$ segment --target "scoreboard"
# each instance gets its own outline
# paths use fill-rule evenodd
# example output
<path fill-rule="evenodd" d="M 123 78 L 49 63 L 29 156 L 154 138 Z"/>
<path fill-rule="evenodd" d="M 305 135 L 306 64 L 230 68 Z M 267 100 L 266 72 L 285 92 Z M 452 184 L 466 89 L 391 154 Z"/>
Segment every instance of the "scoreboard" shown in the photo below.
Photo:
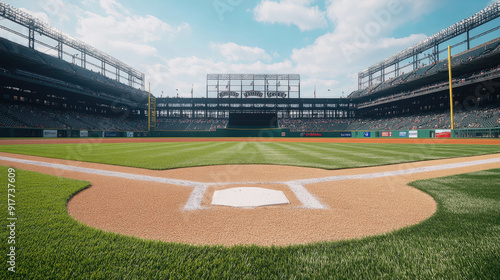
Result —
<path fill-rule="evenodd" d="M 206 94 L 206 98 L 300 98 L 300 74 L 207 74 Z"/>

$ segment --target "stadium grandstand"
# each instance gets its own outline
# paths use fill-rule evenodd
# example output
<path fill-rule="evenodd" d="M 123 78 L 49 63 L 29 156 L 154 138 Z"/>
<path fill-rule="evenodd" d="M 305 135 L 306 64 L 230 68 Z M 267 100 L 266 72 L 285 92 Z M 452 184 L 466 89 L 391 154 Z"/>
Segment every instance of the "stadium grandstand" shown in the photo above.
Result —
<path fill-rule="evenodd" d="M 102 136 L 262 136 L 247 130 L 265 129 L 277 131 L 264 135 L 352 137 L 356 135 L 382 135 L 384 131 L 396 131 L 400 137 L 408 137 L 410 131 L 418 130 L 421 137 L 435 137 L 435 130 L 452 129 L 450 109 L 447 50 L 441 48 L 452 41 L 461 40 L 450 47 L 453 54 L 451 61 L 453 72 L 454 137 L 500 137 L 500 46 L 499 25 L 478 33 L 477 28 L 499 20 L 499 1 L 470 17 L 451 26 L 413 46 L 369 67 L 358 74 L 358 89 L 345 98 L 301 98 L 299 74 L 207 74 L 206 97 L 200 98 L 157 98 L 144 90 L 145 75 L 112 57 L 49 26 L 22 11 L 0 2 L 0 16 L 28 29 L 28 36 L 1 25 L 7 31 L 28 41 L 27 46 L 0 37 L 0 137 L 24 136 L 41 137 L 46 129 L 56 130 L 59 137 Z M 269 126 L 246 122 L 243 118 L 252 118 L 256 123 L 271 115 L 273 120 Z M 51 48 L 53 55 L 35 50 L 37 43 Z M 52 45 L 37 40 L 36 34 L 53 39 Z"/>
<path fill-rule="evenodd" d="M 28 41 L 28 47 L 4 38 L 0 38 L 0 109 L 0 129 L 2 136 L 41 136 L 44 131 L 31 129 L 51 129 L 60 130 L 57 135 L 71 137 L 80 135 L 79 130 L 100 131 L 94 135 L 102 135 L 105 131 L 128 132 L 139 132 L 147 131 L 147 113 L 148 93 L 144 91 L 144 75 L 136 70 L 114 58 L 49 26 L 28 14 L 4 3 L 0 2 L 0 16 L 30 30 L 27 36 L 2 25 L 3 30 Z M 35 50 L 37 44 L 50 48 L 57 56 Z M 52 40 L 53 45 L 37 40 L 37 34 Z M 3 128 L 23 128 L 14 134 Z M 79 51 L 78 55 L 72 54 L 68 51 Z M 115 136 L 121 133 L 110 133 Z M 99 71 L 94 70 L 97 66 Z"/>

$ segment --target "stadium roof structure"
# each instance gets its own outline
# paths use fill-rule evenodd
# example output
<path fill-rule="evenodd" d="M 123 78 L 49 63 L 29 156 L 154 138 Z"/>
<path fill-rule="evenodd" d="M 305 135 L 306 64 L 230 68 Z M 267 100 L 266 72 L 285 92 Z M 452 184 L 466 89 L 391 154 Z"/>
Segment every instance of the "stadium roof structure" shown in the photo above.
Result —
<path fill-rule="evenodd" d="M 87 55 L 96 59 L 101 63 L 100 67 L 104 76 L 106 72 L 106 65 L 112 66 L 116 71 L 116 80 L 120 82 L 121 72 L 125 73 L 128 81 L 128 86 L 133 87 L 138 84 L 143 91 L 145 87 L 145 75 L 117 59 L 95 48 L 56 29 L 34 17 L 22 11 L 0 1 L 0 16 L 29 29 L 29 33 L 28 37 L 16 31 L 10 29 L 4 26 L 0 26 L 1 28 L 17 35 L 28 39 L 30 48 L 34 49 L 35 41 L 35 32 L 52 39 L 58 42 L 57 48 L 58 58 L 62 60 L 64 52 L 62 47 L 65 45 L 81 52 L 80 60 L 83 68 L 86 68 L 87 63 L 86 58 Z M 55 48 L 52 45 L 47 47 Z"/>
<path fill-rule="evenodd" d="M 385 82 L 385 69 L 395 65 L 396 76 L 399 76 L 399 63 L 409 58 L 413 58 L 413 66 L 414 70 L 418 68 L 418 55 L 429 49 L 433 49 L 432 57 L 435 62 L 439 61 L 439 44 L 446 42 L 460 35 L 467 33 L 467 49 L 470 49 L 470 40 L 474 38 L 469 38 L 469 32 L 474 29 L 484 24 L 500 17 L 500 1 L 497 1 L 476 14 L 453 25 L 400 52 L 395 54 L 388 58 L 371 66 L 367 69 L 358 73 L 358 89 L 363 89 L 364 79 L 369 78 L 368 85 L 372 84 L 374 74 L 381 72 L 381 82 Z M 479 35 L 478 34 L 475 38 L 480 37 L 497 30 L 500 29 L 500 25 L 496 27 Z"/>

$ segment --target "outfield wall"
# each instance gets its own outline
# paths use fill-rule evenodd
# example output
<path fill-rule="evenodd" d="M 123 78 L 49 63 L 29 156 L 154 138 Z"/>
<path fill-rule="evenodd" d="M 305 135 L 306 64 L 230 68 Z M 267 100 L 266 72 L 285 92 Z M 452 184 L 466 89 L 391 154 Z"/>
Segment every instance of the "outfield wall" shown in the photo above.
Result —
<path fill-rule="evenodd" d="M 149 137 L 205 137 L 253 137 L 289 137 L 287 133 L 290 133 L 288 129 L 239 129 L 235 128 L 233 129 L 218 129 L 215 131 L 161 131 L 149 132 Z"/>
<path fill-rule="evenodd" d="M 484 129 L 459 129 L 455 130 L 437 129 L 433 130 L 429 129 L 415 130 L 379 131 L 353 131 L 313 132 L 292 132 L 288 129 L 226 129 L 228 128 L 215 131 L 158 131 L 149 133 L 149 137 L 272 137 L 277 138 L 282 137 L 305 138 L 395 138 L 413 138 L 417 139 L 432 138 L 500 138 L 500 128 Z"/>
<path fill-rule="evenodd" d="M 147 137 L 147 132 L 137 132 L 115 131 L 89 130 L 54 129 L 25 128 L 0 128 L 0 137 L 5 138 L 22 138 L 26 137 L 41 138 L 95 138 L 121 137 Z"/>
<path fill-rule="evenodd" d="M 264 138 L 268 137 L 275 138 L 285 137 L 304 138 L 412 138 L 500 138 L 500 128 L 487 128 L 467 129 L 445 130 L 436 129 L 385 131 L 354 131 L 310 132 L 292 132 L 288 129 L 218 129 L 215 131 L 164 131 L 142 132 L 107 131 L 56 129 L 20 128 L 0 128 L 0 138 L 23 138 L 27 137 L 38 138 L 84 138 L 143 137 L 201 137 L 205 138 L 216 137 L 259 137 Z"/>

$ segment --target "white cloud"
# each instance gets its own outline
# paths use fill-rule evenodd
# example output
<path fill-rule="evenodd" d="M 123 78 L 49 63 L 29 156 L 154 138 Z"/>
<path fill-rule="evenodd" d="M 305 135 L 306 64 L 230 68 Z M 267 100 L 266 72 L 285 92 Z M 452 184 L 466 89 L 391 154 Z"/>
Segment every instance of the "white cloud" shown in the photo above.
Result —
<path fill-rule="evenodd" d="M 255 21 L 269 23 L 278 23 L 288 25 L 295 25 L 299 27 L 301 31 L 306 31 L 325 27 L 327 26 L 327 22 L 325 18 L 325 13 L 320 10 L 318 6 L 311 6 L 313 0 L 279 0 L 278 2 L 267 0 L 263 0 L 254 10 Z"/>
<path fill-rule="evenodd" d="M 210 47 L 218 52 L 225 58 L 229 61 L 233 62 L 246 61 L 250 62 L 254 61 L 263 60 L 267 61 L 271 60 L 271 56 L 267 54 L 265 50 L 261 49 L 262 48 L 254 47 L 244 46 L 233 43 L 218 44 L 212 43 Z"/>
<path fill-rule="evenodd" d="M 120 3 L 115 0 L 99 0 L 100 4 L 100 7 L 104 10 L 106 14 L 115 17 L 120 17 L 124 14 L 130 15 L 129 14 L 131 13 L 123 7 Z"/>
<path fill-rule="evenodd" d="M 340 81 L 337 92 L 341 91 L 350 92 L 356 89 L 358 72 L 426 38 L 426 34 L 409 34 L 405 37 L 399 38 L 392 35 L 394 30 L 402 24 L 417 19 L 423 14 L 432 10 L 430 6 L 431 0 L 414 1 L 402 0 L 329 0 L 327 9 L 328 19 L 335 25 L 335 30 L 318 37 L 313 44 L 300 49 L 294 49 L 291 58 L 296 65 L 298 72 L 310 77 L 325 79 L 331 78 Z"/>
<path fill-rule="evenodd" d="M 99 14 L 87 11 L 78 20 L 76 32 L 83 41 L 104 51 L 115 55 L 117 51 L 123 54 L 123 58 L 131 53 L 142 55 L 153 55 L 157 54 L 157 49 L 150 43 L 162 40 L 168 41 L 183 32 L 189 31 L 189 26 L 186 22 L 178 26 L 173 26 L 166 23 L 156 17 L 150 15 L 142 16 L 133 15 L 115 0 L 100 0 L 100 7 L 106 12 L 104 16 Z"/>
<path fill-rule="evenodd" d="M 432 10 L 436 6 L 432 0 L 423 0 L 419 1 L 409 0 L 328 0 L 327 15 L 328 19 L 334 23 L 338 32 L 352 32 L 358 29 L 367 34 L 382 35 L 390 33 L 404 23 L 412 21 L 419 18 L 424 14 Z"/>
<path fill-rule="evenodd" d="M 66 21 L 70 21 L 72 14 L 79 14 L 84 13 L 79 6 L 65 2 L 62 0 L 45 0 L 43 3 L 42 8 L 52 19 L 61 22 Z"/>

